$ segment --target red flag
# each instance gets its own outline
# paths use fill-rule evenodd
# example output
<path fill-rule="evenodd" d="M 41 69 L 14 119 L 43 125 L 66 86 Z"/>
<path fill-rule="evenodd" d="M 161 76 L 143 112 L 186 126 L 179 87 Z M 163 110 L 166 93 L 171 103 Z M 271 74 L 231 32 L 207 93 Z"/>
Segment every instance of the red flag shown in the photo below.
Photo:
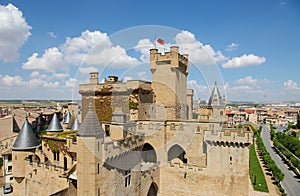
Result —
<path fill-rule="evenodd" d="M 164 40 L 160 39 L 155 40 L 158 41 L 156 42 L 162 45 L 164 45 Z"/>

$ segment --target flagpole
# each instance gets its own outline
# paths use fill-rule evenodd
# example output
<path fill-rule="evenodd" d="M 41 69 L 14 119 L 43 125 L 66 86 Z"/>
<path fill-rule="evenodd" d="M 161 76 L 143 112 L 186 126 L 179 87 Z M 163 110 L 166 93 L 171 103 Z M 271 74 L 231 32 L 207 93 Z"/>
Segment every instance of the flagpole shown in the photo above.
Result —
<path fill-rule="evenodd" d="M 156 33 L 154 36 L 155 40 L 154 38 L 155 45 L 155 49 L 157 49 L 156 45 L 156 41 L 157 37 L 156 39 Z"/>

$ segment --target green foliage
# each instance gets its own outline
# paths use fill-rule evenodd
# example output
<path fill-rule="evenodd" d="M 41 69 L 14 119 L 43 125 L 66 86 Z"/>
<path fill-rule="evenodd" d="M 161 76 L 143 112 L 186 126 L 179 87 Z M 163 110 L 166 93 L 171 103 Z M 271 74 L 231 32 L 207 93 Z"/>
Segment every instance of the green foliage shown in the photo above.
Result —
<path fill-rule="evenodd" d="M 138 109 L 138 103 L 136 102 L 130 101 L 129 104 L 129 109 Z"/>
<path fill-rule="evenodd" d="M 250 148 L 249 153 L 249 166 L 250 172 L 249 170 L 250 176 L 250 177 L 253 187 L 254 190 L 264 192 L 269 192 L 268 190 L 266 181 L 261 167 L 255 151 L 254 145 L 253 144 Z"/>
<path fill-rule="evenodd" d="M 271 140 L 273 140 L 275 138 L 276 134 L 275 130 L 272 124 L 270 126 L 270 130 Z"/>
<path fill-rule="evenodd" d="M 298 138 L 299 137 L 296 137 L 288 135 L 279 132 L 277 133 L 276 134 L 276 138 L 280 144 L 281 144 L 291 152 L 297 156 L 299 159 L 300 157 L 300 142 Z"/>
<path fill-rule="evenodd" d="M 281 133 L 277 133 L 276 135 L 276 139 L 274 139 L 273 143 L 276 148 L 276 150 L 280 152 L 279 155 L 281 156 L 288 161 L 290 162 L 288 163 L 294 171 L 295 173 L 299 173 L 298 172 L 296 168 L 298 168 L 299 171 L 300 169 L 300 160 L 295 157 L 294 158 L 295 152 L 294 154 L 294 155 L 290 152 L 290 150 L 278 141 L 278 138 L 281 138 L 280 142 L 281 140 L 282 142 L 282 137 L 285 137 L 294 138 L 296 137 L 286 135 Z M 298 155 L 299 153 L 300 152 L 296 152 Z M 289 145 L 287 146 L 291 147 L 291 145 Z"/>
<path fill-rule="evenodd" d="M 276 184 L 278 185 L 284 178 L 284 174 L 282 172 L 277 166 L 276 164 L 272 159 L 270 155 L 266 149 L 264 145 L 263 141 L 260 135 L 261 131 L 261 127 L 260 126 L 259 130 L 255 130 L 252 126 L 251 128 L 252 128 L 254 133 L 256 133 L 257 140 L 256 138 L 256 140 L 258 148 L 260 152 L 263 157 L 264 162 L 269 169 L 270 169 L 273 176 Z"/>

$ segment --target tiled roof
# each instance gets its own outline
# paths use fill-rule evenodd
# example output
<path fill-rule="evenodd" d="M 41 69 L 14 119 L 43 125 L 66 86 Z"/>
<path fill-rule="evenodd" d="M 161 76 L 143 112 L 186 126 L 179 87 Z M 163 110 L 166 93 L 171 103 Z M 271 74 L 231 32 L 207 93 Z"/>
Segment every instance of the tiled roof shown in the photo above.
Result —
<path fill-rule="evenodd" d="M 63 120 L 63 124 L 67 124 L 70 123 L 71 117 L 71 115 L 69 111 L 65 114 L 65 116 Z"/>
<path fill-rule="evenodd" d="M 79 130 L 77 134 L 79 136 L 91 136 L 104 137 L 104 132 L 100 124 L 96 115 L 93 110 L 91 105 L 90 104 L 89 109 L 81 125 L 80 126 Z"/>
<path fill-rule="evenodd" d="M 49 125 L 47 132 L 63 132 L 63 129 L 60 123 L 56 113 L 54 113 L 53 117 Z"/>
<path fill-rule="evenodd" d="M 37 147 L 40 146 L 39 140 L 38 139 L 33 131 L 31 126 L 28 121 L 28 118 L 26 117 L 25 121 L 20 131 L 12 148 L 14 150 L 21 150 L 32 149 Z"/>
<path fill-rule="evenodd" d="M 76 117 L 74 122 L 71 128 L 71 130 L 79 130 L 79 127 L 80 125 L 77 117 Z"/>

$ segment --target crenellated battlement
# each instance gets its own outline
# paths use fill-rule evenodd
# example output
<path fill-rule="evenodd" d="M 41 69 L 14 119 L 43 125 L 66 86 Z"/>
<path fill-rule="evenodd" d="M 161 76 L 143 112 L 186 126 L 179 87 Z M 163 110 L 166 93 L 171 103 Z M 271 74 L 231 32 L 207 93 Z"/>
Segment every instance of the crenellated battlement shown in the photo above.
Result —
<path fill-rule="evenodd" d="M 165 52 L 164 54 L 160 53 L 158 53 L 158 49 L 150 49 L 150 68 L 151 70 L 155 70 L 157 65 L 158 67 L 161 63 L 165 64 L 169 64 L 171 67 L 178 68 L 184 73 L 187 75 L 188 73 L 188 55 L 186 54 L 182 54 L 182 56 L 179 52 L 179 47 L 177 46 L 171 46 L 170 48 L 170 52 Z"/>
<path fill-rule="evenodd" d="M 217 146 L 238 147 L 247 147 L 252 144 L 252 133 L 248 131 L 244 131 L 241 129 L 227 129 L 220 132 L 218 132 L 206 131 L 204 137 L 204 142 L 205 140 L 208 144 Z"/>

